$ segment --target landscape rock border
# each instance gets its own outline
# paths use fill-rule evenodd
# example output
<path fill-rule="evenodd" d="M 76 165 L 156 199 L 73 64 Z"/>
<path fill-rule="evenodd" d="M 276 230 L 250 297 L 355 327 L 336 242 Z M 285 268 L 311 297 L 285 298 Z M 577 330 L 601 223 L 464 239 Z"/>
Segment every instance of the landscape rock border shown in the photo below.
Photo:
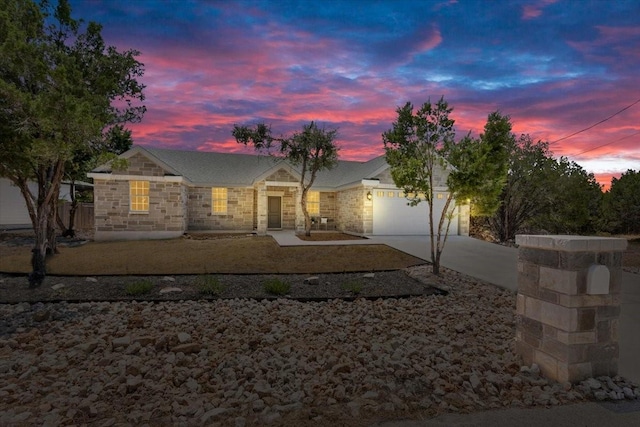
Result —
<path fill-rule="evenodd" d="M 73 424 L 226 425 L 367 425 L 382 419 L 429 418 L 444 412 L 464 412 L 511 407 L 550 406 L 591 400 L 636 399 L 640 394 L 638 386 L 619 377 L 590 379 L 578 384 L 559 384 L 541 377 L 538 366 L 522 366 L 514 352 L 515 294 L 447 270 L 438 279 L 430 276 L 426 267 L 410 269 L 410 274 L 423 282 L 449 287 L 449 296 L 434 295 L 410 298 L 302 303 L 284 298 L 273 301 L 244 299 L 189 301 L 18 304 L 0 305 L 0 318 L 5 332 L 0 334 L 0 424 Z"/>

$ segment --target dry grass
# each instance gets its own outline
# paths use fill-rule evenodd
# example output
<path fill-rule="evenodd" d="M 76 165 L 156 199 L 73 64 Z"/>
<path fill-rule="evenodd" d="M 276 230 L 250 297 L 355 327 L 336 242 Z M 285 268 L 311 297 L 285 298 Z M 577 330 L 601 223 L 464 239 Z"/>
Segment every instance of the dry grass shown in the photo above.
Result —
<path fill-rule="evenodd" d="M 424 261 L 384 245 L 361 245 L 281 247 L 270 237 L 236 237 L 210 240 L 181 239 L 146 241 L 91 242 L 79 247 L 61 247 L 60 253 L 50 258 L 47 263 L 47 273 L 54 275 L 159 275 L 216 273 L 251 274 L 288 273 L 310 274 L 314 273 L 393 270 L 424 263 Z M 29 273 L 30 269 L 30 246 L 11 247 L 1 246 L 0 251 L 0 271 L 8 273 Z"/>

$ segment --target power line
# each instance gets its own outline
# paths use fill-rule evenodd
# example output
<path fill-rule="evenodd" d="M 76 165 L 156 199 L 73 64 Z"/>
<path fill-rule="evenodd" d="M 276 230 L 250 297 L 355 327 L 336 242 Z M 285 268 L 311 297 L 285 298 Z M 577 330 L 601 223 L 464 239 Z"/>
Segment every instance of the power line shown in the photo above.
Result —
<path fill-rule="evenodd" d="M 572 154 L 572 156 L 578 156 L 588 152 L 593 151 L 597 149 L 602 147 L 607 146 L 620 141 L 634 136 L 640 134 L 640 131 L 638 131 L 634 133 L 620 138 L 610 142 L 591 148 L 576 154 Z"/>
<path fill-rule="evenodd" d="M 640 103 L 640 98 L 634 102 L 608 117 L 590 126 L 578 131 L 554 141 L 548 144 L 551 145 L 567 139 L 581 133 L 591 129 L 607 121 L 635 105 Z"/>

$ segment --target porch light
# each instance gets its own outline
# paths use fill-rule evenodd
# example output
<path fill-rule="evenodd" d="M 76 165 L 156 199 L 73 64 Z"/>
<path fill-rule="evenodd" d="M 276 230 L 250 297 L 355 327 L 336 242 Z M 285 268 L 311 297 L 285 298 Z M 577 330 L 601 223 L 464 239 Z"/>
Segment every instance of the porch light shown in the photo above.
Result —
<path fill-rule="evenodd" d="M 372 194 L 369 190 L 366 195 L 367 200 L 371 201 L 372 199 Z"/>

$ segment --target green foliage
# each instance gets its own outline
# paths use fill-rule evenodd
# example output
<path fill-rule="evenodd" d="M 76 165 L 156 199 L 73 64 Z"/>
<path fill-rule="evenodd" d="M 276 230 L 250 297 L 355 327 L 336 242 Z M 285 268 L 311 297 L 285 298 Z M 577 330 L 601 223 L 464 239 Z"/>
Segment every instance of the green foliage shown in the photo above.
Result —
<path fill-rule="evenodd" d="M 349 281 L 342 284 L 342 289 L 349 292 L 354 293 L 352 294 L 357 295 L 361 293 L 363 286 L 362 282 L 357 280 L 353 281 Z"/>
<path fill-rule="evenodd" d="M 302 191 L 301 205 L 305 220 L 305 230 L 308 237 L 311 233 L 312 221 L 307 209 L 307 194 L 314 182 L 318 171 L 331 169 L 337 165 L 339 147 L 334 143 L 337 136 L 337 129 L 327 130 L 319 127 L 313 121 L 309 124 L 303 126 L 302 132 L 295 133 L 288 137 L 273 137 L 270 126 L 263 123 L 258 124 L 253 127 L 235 125 L 232 134 L 238 143 L 246 145 L 252 144 L 257 151 L 261 151 L 287 160 L 292 164 L 300 167 L 301 173 L 299 184 Z"/>
<path fill-rule="evenodd" d="M 640 171 L 627 170 L 620 178 L 613 178 L 610 189 L 605 193 L 602 208 L 602 227 L 609 232 L 619 234 L 633 234 L 640 233 Z"/>
<path fill-rule="evenodd" d="M 382 134 L 386 157 L 395 185 L 404 190 L 410 205 L 414 206 L 425 200 L 429 207 L 431 258 L 434 273 L 439 274 L 440 256 L 444 248 L 451 222 L 455 216 L 456 203 L 464 204 L 468 200 L 473 200 L 479 213 L 490 216 L 498 207 L 498 197 L 506 179 L 507 145 L 512 138 L 509 117 L 496 112 L 489 115 L 484 134 L 478 140 L 468 136 L 455 143 L 454 120 L 448 117 L 453 110 L 442 97 L 435 105 L 428 101 L 416 111 L 410 102 L 397 109 L 398 117 L 391 129 Z M 435 178 L 440 174 L 447 176 L 448 195 L 441 218 L 435 218 L 433 213 Z"/>
<path fill-rule="evenodd" d="M 509 161 L 509 170 L 506 184 L 500 196 L 500 205 L 495 215 L 488 219 L 488 223 L 497 239 L 502 242 L 513 241 L 516 234 L 530 230 L 547 232 L 557 234 L 583 234 L 595 232 L 597 226 L 602 195 L 600 187 L 592 174 L 588 174 L 579 165 L 564 158 L 554 159 L 549 151 L 547 142 L 538 141 L 534 143 L 528 135 L 523 135 L 510 146 Z"/>
<path fill-rule="evenodd" d="M 195 283 L 198 290 L 200 294 L 211 296 L 218 296 L 224 291 L 225 287 L 216 277 L 208 275 L 198 276 Z"/>
<path fill-rule="evenodd" d="M 290 292 L 291 286 L 290 284 L 277 278 L 272 278 L 266 280 L 263 284 L 265 292 L 274 295 L 285 295 Z"/>
<path fill-rule="evenodd" d="M 589 174 L 575 162 L 571 162 L 562 156 L 561 158 L 547 162 L 546 180 L 548 201 L 547 208 L 531 219 L 531 225 L 538 229 L 543 229 L 553 234 L 586 234 L 593 233 L 596 229 L 599 218 L 600 208 L 602 197 L 602 191 L 593 174 Z"/>
<path fill-rule="evenodd" d="M 131 296 L 135 296 L 147 294 L 153 289 L 153 283 L 149 280 L 142 280 L 126 284 L 125 290 L 126 294 Z"/>
<path fill-rule="evenodd" d="M 500 206 L 494 215 L 488 219 L 489 226 L 498 240 L 504 242 L 513 240 L 518 232 L 532 219 L 549 208 L 551 199 L 548 173 L 551 160 L 547 143 L 539 141 L 534 143 L 528 135 L 523 135 L 509 147 L 509 171 L 506 184 L 500 196 Z"/>
<path fill-rule="evenodd" d="M 61 182 L 67 169 L 68 176 L 82 175 L 83 164 L 102 143 L 104 130 L 118 123 L 140 120 L 146 108 L 138 103 L 144 101 L 143 86 L 136 81 L 143 75 L 143 65 L 135 59 L 139 52 L 132 50 L 120 52 L 114 47 L 106 46 L 101 35 L 101 25 L 91 22 L 85 24 L 72 18 L 69 0 L 59 0 L 55 7 L 45 1 L 37 3 L 33 0 L 0 0 L 0 156 L 4 160 L 0 164 L 0 175 L 8 178 L 22 191 L 34 230 L 36 239 L 33 255 L 34 274 L 29 278 L 32 285 L 40 284 L 45 275 L 44 254 L 55 252 L 55 229 L 56 207 Z M 38 191 L 35 195 L 28 186 L 28 181 L 35 181 Z"/>

